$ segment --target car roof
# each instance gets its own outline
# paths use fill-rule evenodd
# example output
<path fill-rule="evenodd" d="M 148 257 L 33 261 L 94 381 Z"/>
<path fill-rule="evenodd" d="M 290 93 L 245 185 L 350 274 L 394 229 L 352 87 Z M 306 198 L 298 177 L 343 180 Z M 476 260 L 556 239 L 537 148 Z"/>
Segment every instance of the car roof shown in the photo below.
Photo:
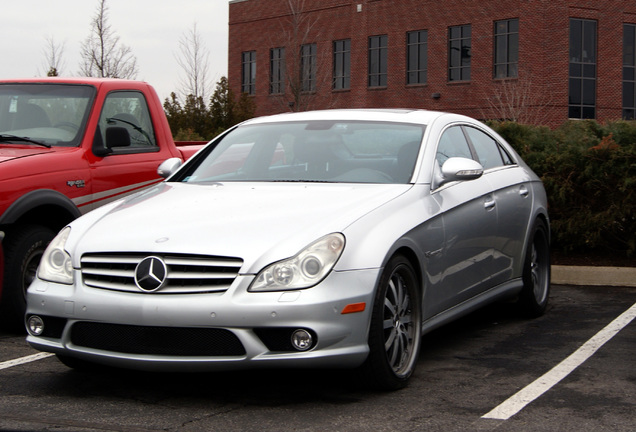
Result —
<path fill-rule="evenodd" d="M 257 124 L 296 121 L 305 121 L 318 120 L 326 121 L 330 120 L 349 121 L 381 121 L 420 124 L 425 125 L 430 124 L 437 119 L 443 116 L 450 116 L 469 121 L 468 117 L 436 111 L 432 111 L 417 109 L 334 109 L 332 110 L 321 110 L 279 114 L 247 120 L 244 124 Z"/>

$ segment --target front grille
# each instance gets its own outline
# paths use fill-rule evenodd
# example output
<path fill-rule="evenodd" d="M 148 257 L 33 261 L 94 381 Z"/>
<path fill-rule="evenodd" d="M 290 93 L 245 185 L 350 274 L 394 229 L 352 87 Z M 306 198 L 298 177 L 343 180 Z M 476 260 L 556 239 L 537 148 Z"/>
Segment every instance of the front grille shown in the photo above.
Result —
<path fill-rule="evenodd" d="M 216 328 L 186 328 L 137 326 L 88 322 L 76 322 L 71 329 L 71 341 L 75 346 L 128 354 L 176 356 L 182 357 L 191 356 L 217 357 L 222 356 L 243 356 L 246 352 L 242 344 L 235 334 L 228 330 Z"/>
<path fill-rule="evenodd" d="M 238 274 L 243 262 L 240 258 L 196 255 L 156 254 L 140 253 L 103 253 L 99 254 L 85 254 L 81 259 L 81 271 L 84 284 L 95 288 L 133 292 L 140 292 L 134 280 L 136 266 L 147 256 L 157 256 L 163 259 L 167 266 L 167 281 L 163 287 L 155 293 L 162 294 L 216 292 L 223 292 L 228 289 Z"/>

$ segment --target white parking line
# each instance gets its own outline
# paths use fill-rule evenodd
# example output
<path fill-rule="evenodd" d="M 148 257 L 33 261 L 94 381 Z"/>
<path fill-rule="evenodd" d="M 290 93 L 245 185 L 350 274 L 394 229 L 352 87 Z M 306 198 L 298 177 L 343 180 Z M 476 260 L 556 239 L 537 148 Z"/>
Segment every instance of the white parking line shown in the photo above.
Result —
<path fill-rule="evenodd" d="M 47 353 L 41 352 L 43 353 L 39 353 L 3 362 L 0 363 L 0 370 L 27 363 L 35 361 L 49 357 L 55 355 L 51 353 Z"/>
<path fill-rule="evenodd" d="M 515 415 L 527 405 L 539 397 L 567 376 L 596 352 L 600 348 L 633 320 L 636 318 L 636 303 L 589 340 L 576 351 L 548 372 L 489 412 L 481 417 L 485 419 L 491 419 L 506 420 Z"/>

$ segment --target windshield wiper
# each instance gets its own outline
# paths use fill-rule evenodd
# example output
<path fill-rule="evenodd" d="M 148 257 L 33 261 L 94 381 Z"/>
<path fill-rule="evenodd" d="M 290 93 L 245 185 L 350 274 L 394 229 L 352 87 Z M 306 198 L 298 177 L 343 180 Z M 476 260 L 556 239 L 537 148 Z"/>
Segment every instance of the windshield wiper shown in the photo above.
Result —
<path fill-rule="evenodd" d="M 41 142 L 32 139 L 28 137 L 23 137 L 7 134 L 0 134 L 0 142 L 16 142 L 14 141 L 22 142 L 26 142 L 34 144 L 48 148 L 51 148 L 51 145 Z"/>

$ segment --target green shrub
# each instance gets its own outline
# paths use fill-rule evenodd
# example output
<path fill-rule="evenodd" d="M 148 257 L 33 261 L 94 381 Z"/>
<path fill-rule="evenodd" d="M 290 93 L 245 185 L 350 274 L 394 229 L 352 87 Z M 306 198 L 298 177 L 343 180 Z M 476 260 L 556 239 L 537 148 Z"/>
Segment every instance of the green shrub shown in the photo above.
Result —
<path fill-rule="evenodd" d="M 554 247 L 564 252 L 610 252 L 628 256 L 636 255 L 636 122 L 618 121 L 602 125 L 594 121 L 569 121 L 556 130 L 507 122 L 490 124 L 494 129 L 508 141 L 543 181 L 548 197 Z"/>

